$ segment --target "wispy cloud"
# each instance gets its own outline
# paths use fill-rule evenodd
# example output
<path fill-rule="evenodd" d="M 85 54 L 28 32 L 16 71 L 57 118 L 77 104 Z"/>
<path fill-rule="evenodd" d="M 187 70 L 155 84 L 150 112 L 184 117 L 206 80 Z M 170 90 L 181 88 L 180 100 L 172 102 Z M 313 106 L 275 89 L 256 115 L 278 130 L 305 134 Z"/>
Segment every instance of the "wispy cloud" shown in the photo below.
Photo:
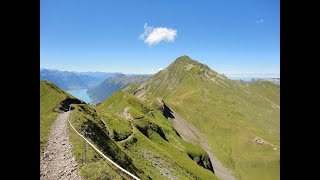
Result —
<path fill-rule="evenodd" d="M 264 18 L 260 17 L 256 19 L 256 23 L 259 24 L 263 24 L 264 22 Z"/>
<path fill-rule="evenodd" d="M 151 74 L 154 74 L 164 69 L 165 68 L 153 68 L 151 72 Z"/>
<path fill-rule="evenodd" d="M 144 42 L 151 46 L 151 45 L 155 45 L 161 42 L 162 41 L 170 42 L 174 42 L 175 39 L 177 35 L 177 30 L 171 28 L 161 27 L 157 27 L 155 28 L 147 25 L 147 23 L 145 23 L 144 26 L 144 31 L 139 37 L 139 39 L 144 40 Z"/>

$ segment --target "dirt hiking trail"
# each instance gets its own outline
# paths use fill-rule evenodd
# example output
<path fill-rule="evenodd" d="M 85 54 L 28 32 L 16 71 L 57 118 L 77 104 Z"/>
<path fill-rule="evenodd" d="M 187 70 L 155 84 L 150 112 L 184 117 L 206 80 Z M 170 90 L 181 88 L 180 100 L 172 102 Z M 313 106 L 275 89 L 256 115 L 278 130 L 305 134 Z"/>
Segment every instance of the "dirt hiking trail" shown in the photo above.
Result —
<path fill-rule="evenodd" d="M 64 112 L 59 114 L 57 118 L 52 127 L 48 142 L 40 162 L 40 180 L 51 180 L 55 179 L 72 180 L 82 180 L 78 174 L 78 166 L 72 153 L 72 149 L 71 145 L 69 141 L 68 130 L 68 119 L 70 111 Z"/>

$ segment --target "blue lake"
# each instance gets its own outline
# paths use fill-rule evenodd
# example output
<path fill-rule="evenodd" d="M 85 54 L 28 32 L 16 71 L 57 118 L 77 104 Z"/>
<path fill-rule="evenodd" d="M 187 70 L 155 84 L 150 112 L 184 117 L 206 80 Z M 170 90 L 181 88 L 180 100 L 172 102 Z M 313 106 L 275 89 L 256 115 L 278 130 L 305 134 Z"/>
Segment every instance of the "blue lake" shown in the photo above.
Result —
<path fill-rule="evenodd" d="M 86 94 L 87 89 L 81 89 L 79 90 L 67 90 L 68 93 L 83 101 L 87 103 L 92 103 L 92 99 L 89 97 L 87 93 Z"/>

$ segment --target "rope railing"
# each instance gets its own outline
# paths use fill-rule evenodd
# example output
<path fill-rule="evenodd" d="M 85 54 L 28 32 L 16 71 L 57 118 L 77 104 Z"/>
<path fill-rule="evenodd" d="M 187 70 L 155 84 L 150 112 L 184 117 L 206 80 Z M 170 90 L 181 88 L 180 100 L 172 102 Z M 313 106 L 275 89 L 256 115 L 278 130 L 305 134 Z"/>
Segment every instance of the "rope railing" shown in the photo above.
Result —
<path fill-rule="evenodd" d="M 82 138 L 95 150 L 103 157 L 111 163 L 116 167 L 131 177 L 136 180 L 140 180 L 140 179 L 120 166 L 114 162 L 105 155 L 98 149 L 88 140 L 82 135 L 77 131 L 71 123 L 70 121 L 71 113 L 71 109 L 70 111 L 71 106 L 69 106 L 69 116 L 68 121 L 73 130 Z"/>

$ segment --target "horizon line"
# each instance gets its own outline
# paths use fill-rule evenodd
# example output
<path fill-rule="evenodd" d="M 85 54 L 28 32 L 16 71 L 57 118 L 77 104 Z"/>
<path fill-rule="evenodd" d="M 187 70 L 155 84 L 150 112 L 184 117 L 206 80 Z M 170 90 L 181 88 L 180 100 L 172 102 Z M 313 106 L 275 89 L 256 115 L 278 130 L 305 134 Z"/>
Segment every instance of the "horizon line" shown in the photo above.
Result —
<path fill-rule="evenodd" d="M 278 76 L 275 78 L 280 78 L 280 73 L 270 72 L 260 72 L 262 73 L 248 72 L 232 72 L 228 73 L 220 73 L 218 74 L 223 74 L 227 76 L 228 77 L 249 77 L 262 76 L 266 76 L 266 77 L 271 75 L 272 76 Z M 86 71 L 68 70 L 64 70 L 48 68 L 40 68 L 40 70 L 42 69 L 58 71 L 66 72 L 81 73 L 111 73 L 118 74 L 116 73 L 122 74 L 129 75 L 127 74 L 140 75 L 152 75 L 157 73 L 158 72 L 152 73 L 147 73 L 127 72 L 121 72 L 103 71 L 89 71 L 91 70 Z"/>

